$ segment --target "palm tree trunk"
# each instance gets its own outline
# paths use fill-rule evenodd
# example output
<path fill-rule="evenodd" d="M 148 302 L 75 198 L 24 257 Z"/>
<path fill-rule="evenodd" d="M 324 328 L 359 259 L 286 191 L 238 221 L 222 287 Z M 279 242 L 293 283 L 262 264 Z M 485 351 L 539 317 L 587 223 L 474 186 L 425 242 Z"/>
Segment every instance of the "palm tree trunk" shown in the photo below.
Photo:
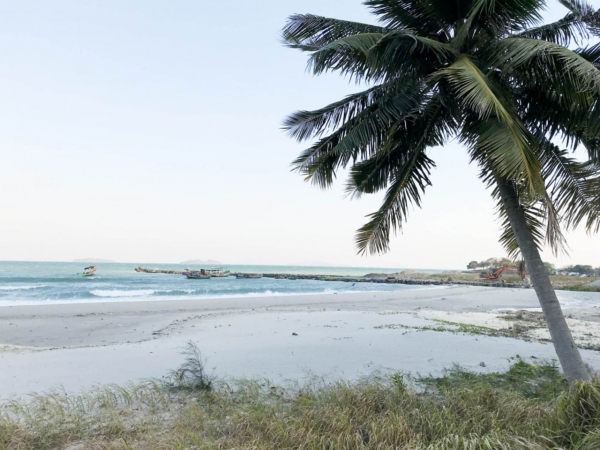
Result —
<path fill-rule="evenodd" d="M 577 380 L 590 380 L 591 377 L 583 362 L 578 349 L 574 341 L 546 269 L 543 264 L 540 254 L 526 221 L 524 212 L 520 205 L 516 190 L 508 181 L 496 175 L 495 180 L 509 220 L 525 262 L 548 326 L 553 344 L 564 373 L 570 385 Z"/>

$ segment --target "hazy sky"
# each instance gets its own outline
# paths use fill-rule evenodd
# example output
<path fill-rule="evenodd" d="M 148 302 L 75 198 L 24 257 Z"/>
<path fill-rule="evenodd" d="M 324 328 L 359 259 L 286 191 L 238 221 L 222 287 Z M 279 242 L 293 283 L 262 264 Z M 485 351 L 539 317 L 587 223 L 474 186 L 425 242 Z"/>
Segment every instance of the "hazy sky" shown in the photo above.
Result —
<path fill-rule="evenodd" d="M 64 260 L 93 257 L 135 262 L 177 262 L 192 258 L 215 259 L 228 263 L 281 264 L 326 264 L 393 267 L 462 268 L 469 261 L 504 255 L 497 241 L 499 230 L 493 203 L 462 148 L 456 142 L 430 152 L 438 164 L 421 208 L 414 211 L 402 234 L 393 240 L 391 252 L 383 256 L 357 257 L 354 242 L 355 230 L 365 222 L 365 215 L 377 209 L 382 196 L 365 197 L 358 202 L 343 198 L 343 179 L 331 191 L 319 191 L 290 170 L 290 163 L 304 147 L 290 140 L 281 130 L 282 119 L 294 110 L 318 108 L 358 89 L 335 74 L 316 78 L 305 72 L 306 55 L 283 47 L 278 36 L 288 15 L 307 12 L 353 20 L 374 21 L 360 0 L 156 1 L 53 1 L 2 1 L 0 8 L 0 260 Z M 587 237 L 583 231 L 570 234 L 571 256 L 558 259 L 547 253 L 543 256 L 551 262 L 600 264 L 600 237 Z M 565 11 L 553 1 L 548 15 L 557 17 Z"/>

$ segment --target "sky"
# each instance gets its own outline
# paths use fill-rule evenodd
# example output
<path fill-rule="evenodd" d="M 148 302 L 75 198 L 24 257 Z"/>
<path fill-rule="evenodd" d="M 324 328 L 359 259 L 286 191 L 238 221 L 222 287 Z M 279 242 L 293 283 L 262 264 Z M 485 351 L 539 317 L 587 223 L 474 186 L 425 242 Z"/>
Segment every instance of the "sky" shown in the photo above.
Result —
<path fill-rule="evenodd" d="M 317 109 L 361 88 L 334 74 L 316 77 L 306 72 L 306 55 L 281 46 L 280 31 L 291 13 L 309 13 L 367 22 L 375 20 L 359 0 L 164 1 L 149 0 L 55 1 L 1 2 L 0 8 L 0 260 L 66 261 L 91 257 L 127 262 L 178 262 L 190 259 L 212 259 L 231 264 L 288 264 L 447 269 L 463 269 L 469 261 L 505 255 L 498 242 L 499 225 L 490 196 L 462 147 L 456 141 L 430 152 L 437 165 L 420 209 L 415 208 L 401 233 L 392 239 L 391 251 L 384 255 L 358 256 L 354 242 L 355 231 L 367 220 L 364 216 L 378 209 L 382 196 L 375 195 L 356 200 L 345 199 L 343 178 L 331 190 L 321 191 L 290 170 L 290 163 L 307 144 L 297 144 L 281 130 L 285 116 L 299 109 Z M 543 258 L 558 265 L 581 263 L 600 266 L 600 237 L 589 237 L 581 229 L 567 235 L 571 250 L 569 256 L 544 253 Z M 548 18 L 559 18 L 565 9 L 551 1 Z"/>

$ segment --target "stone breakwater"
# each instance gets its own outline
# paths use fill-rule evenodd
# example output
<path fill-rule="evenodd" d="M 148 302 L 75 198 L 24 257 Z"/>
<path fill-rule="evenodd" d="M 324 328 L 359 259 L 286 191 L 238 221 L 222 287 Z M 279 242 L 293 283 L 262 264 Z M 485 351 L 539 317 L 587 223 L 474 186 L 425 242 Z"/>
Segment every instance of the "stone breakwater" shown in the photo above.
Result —
<path fill-rule="evenodd" d="M 423 279 L 402 278 L 394 277 L 372 277 L 368 275 L 363 277 L 332 276 L 314 275 L 267 274 L 263 274 L 263 277 L 279 279 L 296 279 L 309 280 L 332 281 L 371 283 L 403 284 L 408 285 L 430 285 L 434 286 L 445 285 L 459 285 L 482 286 L 504 287 L 511 288 L 528 288 L 532 286 L 520 283 L 506 283 L 501 280 L 497 281 L 486 281 L 477 282 L 458 280 L 454 280 L 450 277 L 445 280 Z"/>
<path fill-rule="evenodd" d="M 184 273 L 183 271 L 171 270 L 157 269 L 159 268 L 153 269 L 146 268 L 139 266 L 141 267 L 134 268 L 135 272 L 144 273 L 165 274 L 174 274 L 181 275 Z"/>
<path fill-rule="evenodd" d="M 379 283 L 394 284 L 417 285 L 429 285 L 433 286 L 450 285 L 489 286 L 495 287 L 518 288 L 530 288 L 530 285 L 519 283 L 506 283 L 501 280 L 493 281 L 483 281 L 479 282 L 458 280 L 454 280 L 450 277 L 444 280 L 403 278 L 395 277 L 375 277 L 371 276 L 357 277 L 330 275 L 318 275 L 265 273 L 262 277 L 277 279 L 301 280 L 336 281 L 356 283 Z M 142 273 L 165 274 L 172 274 L 181 275 L 185 272 L 176 270 L 152 269 L 142 267 L 138 267 L 133 270 Z M 244 275 L 244 273 L 239 272 L 230 274 L 233 276 Z"/>

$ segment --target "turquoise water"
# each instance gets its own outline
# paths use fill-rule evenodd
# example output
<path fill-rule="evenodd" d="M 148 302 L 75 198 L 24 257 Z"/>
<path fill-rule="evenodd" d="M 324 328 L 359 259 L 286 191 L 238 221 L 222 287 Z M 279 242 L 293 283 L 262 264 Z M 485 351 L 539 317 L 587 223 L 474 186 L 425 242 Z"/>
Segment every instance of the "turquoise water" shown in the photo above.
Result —
<path fill-rule="evenodd" d="M 183 270 L 187 266 L 175 264 L 96 263 L 98 270 L 96 276 L 82 279 L 75 274 L 84 270 L 85 263 L 33 262 L 0 262 L 0 306 L 20 304 L 35 304 L 87 302 L 168 300 L 212 298 L 223 297 L 246 297 L 344 292 L 389 291 L 423 288 L 413 286 L 366 283 L 329 282 L 312 280 L 279 280 L 267 278 L 258 279 L 214 278 L 207 280 L 190 280 L 180 275 L 136 273 L 133 268 L 141 265 L 148 268 L 160 268 L 170 270 Z M 233 272 L 306 274 L 363 276 L 368 273 L 393 273 L 403 269 L 285 266 L 250 266 L 232 265 L 225 267 Z"/>

